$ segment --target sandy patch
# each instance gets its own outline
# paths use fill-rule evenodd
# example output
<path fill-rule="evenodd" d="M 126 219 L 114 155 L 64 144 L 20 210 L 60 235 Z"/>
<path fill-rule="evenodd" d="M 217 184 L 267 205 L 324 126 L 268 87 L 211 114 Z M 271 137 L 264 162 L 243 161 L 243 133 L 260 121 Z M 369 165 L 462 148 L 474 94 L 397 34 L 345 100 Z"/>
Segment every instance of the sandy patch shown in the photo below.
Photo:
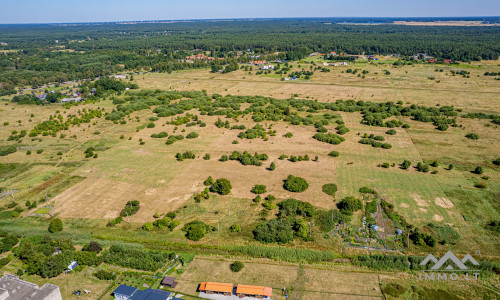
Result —
<path fill-rule="evenodd" d="M 410 196 L 414 199 L 418 206 L 425 207 L 429 205 L 422 199 L 420 195 L 416 194 L 410 194 Z"/>
<path fill-rule="evenodd" d="M 409 208 L 409 205 L 405 203 L 401 203 L 400 206 L 400 207 L 405 208 Z"/>
<path fill-rule="evenodd" d="M 435 204 L 441 207 L 446 208 L 450 208 L 454 207 L 454 205 L 449 199 L 443 198 L 439 198 L 439 197 L 435 199 Z"/>
<path fill-rule="evenodd" d="M 435 214 L 433 217 L 433 220 L 437 222 L 440 222 L 444 220 L 443 216 Z"/>

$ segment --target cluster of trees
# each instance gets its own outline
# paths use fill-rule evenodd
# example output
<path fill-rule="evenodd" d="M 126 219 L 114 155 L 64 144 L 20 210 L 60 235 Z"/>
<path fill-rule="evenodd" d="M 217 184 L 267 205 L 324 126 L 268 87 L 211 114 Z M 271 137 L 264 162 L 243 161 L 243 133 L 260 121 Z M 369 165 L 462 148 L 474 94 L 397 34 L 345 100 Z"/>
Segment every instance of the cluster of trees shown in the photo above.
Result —
<path fill-rule="evenodd" d="M 301 201 L 294 199 L 288 199 L 278 203 L 279 211 L 277 215 L 278 218 L 269 220 L 259 225 L 253 230 L 254 238 L 258 241 L 265 243 L 277 243 L 282 244 L 287 243 L 293 240 L 295 236 L 308 240 L 312 239 L 309 235 L 310 227 L 310 223 L 315 214 L 315 208 L 310 203 Z"/>
<path fill-rule="evenodd" d="M 383 143 L 376 140 L 376 139 L 378 136 L 374 138 L 362 138 L 359 142 L 359 143 L 369 145 L 376 148 L 391 149 L 392 147 L 392 145 L 388 143 Z M 381 137 L 379 137 L 383 139 L 385 138 Z"/>
<path fill-rule="evenodd" d="M 102 257 L 103 261 L 110 264 L 128 268 L 138 269 L 148 271 L 156 271 L 162 267 L 166 262 L 167 254 L 159 251 L 146 250 L 139 246 L 116 245 L 112 245 L 109 249 L 103 252 Z"/>
<path fill-rule="evenodd" d="M 187 151 L 183 153 L 177 153 L 175 156 L 177 160 L 178 161 L 182 161 L 186 159 L 195 159 L 196 157 L 196 156 L 193 152 L 189 151 Z"/>
<path fill-rule="evenodd" d="M 221 195 L 228 195 L 230 192 L 232 188 L 231 182 L 227 179 L 225 178 L 219 178 L 212 183 L 210 189 L 211 192 L 220 194 Z M 208 181 L 204 182 L 207 183 L 207 182 Z"/>
<path fill-rule="evenodd" d="M 182 230 L 186 232 L 186 237 L 191 240 L 196 241 L 198 241 L 205 236 L 208 231 L 212 230 L 210 226 L 200 221 L 196 220 L 185 224 Z"/>
<path fill-rule="evenodd" d="M 88 109 L 84 108 L 84 109 L 78 111 L 78 114 L 72 115 L 73 114 L 68 114 L 65 121 L 61 114 L 55 115 L 50 115 L 48 120 L 42 122 L 38 124 L 30 131 L 29 136 L 34 137 L 40 135 L 47 136 L 49 135 L 55 137 L 59 131 L 68 130 L 70 126 L 77 126 L 84 123 L 89 123 L 95 118 L 101 118 L 103 114 L 104 109 Z"/>
<path fill-rule="evenodd" d="M 221 157 L 220 161 L 224 161 L 233 160 L 239 161 L 242 165 L 248 166 L 246 165 L 262 166 L 262 161 L 264 161 L 268 160 L 268 155 L 263 153 L 261 154 L 257 153 L 251 154 L 247 151 L 245 151 L 242 153 L 238 151 L 233 151 L 231 155 L 230 156 L 224 155 Z"/>
<path fill-rule="evenodd" d="M 125 207 L 120 213 L 120 217 L 132 216 L 132 215 L 136 214 L 140 207 L 140 203 L 138 200 L 134 200 L 132 201 L 128 201 L 125 206 Z"/>

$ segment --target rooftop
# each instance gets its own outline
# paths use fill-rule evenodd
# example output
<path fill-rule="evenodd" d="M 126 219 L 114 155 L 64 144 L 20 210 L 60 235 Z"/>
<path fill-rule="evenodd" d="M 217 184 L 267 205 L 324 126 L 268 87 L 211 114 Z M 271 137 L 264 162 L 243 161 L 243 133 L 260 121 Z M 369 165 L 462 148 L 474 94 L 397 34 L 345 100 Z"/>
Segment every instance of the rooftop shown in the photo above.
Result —
<path fill-rule="evenodd" d="M 34 300 L 57 299 L 62 299 L 59 287 L 51 284 L 46 284 L 39 288 L 38 285 L 19 279 L 19 277 L 12 275 L 7 274 L 0 278 L 0 299 L 13 300 Z"/>

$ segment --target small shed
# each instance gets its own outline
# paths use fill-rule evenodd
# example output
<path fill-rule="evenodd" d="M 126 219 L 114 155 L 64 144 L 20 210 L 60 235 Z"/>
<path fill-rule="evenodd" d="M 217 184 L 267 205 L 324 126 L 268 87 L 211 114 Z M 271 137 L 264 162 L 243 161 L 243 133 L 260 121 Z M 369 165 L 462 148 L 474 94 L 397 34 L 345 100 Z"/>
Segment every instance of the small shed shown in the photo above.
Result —
<path fill-rule="evenodd" d="M 68 267 L 67 268 L 67 272 L 74 270 L 78 265 L 77 261 L 72 261 Z"/>
<path fill-rule="evenodd" d="M 161 285 L 165 286 L 169 286 L 170 287 L 175 288 L 178 283 L 179 282 L 176 282 L 174 277 L 165 276 L 161 283 Z"/>
<path fill-rule="evenodd" d="M 371 227 L 373 231 L 378 231 L 379 229 L 378 225 L 372 225 Z"/>

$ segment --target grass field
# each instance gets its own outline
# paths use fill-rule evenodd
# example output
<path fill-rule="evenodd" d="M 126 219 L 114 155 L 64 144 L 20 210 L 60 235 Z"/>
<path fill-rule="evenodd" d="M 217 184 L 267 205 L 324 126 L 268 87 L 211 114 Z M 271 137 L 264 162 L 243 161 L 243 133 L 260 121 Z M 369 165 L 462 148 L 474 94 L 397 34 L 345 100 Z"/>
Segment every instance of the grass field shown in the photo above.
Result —
<path fill-rule="evenodd" d="M 235 223 L 243 225 L 243 232 L 233 237 L 239 244 L 252 241 L 252 230 L 260 221 L 261 204 L 253 204 L 250 189 L 257 184 L 266 184 L 268 192 L 279 199 L 294 198 L 309 202 L 322 209 L 334 208 L 338 200 L 347 196 L 360 196 L 358 189 L 364 186 L 376 189 L 384 199 L 395 205 L 396 211 L 417 227 L 431 223 L 451 225 L 463 238 L 455 245 L 438 246 L 438 252 L 450 247 L 457 251 L 480 251 L 494 257 L 499 256 L 497 238 L 484 228 L 485 222 L 499 218 L 498 192 L 500 188 L 500 174 L 491 161 L 498 158 L 498 127 L 487 120 L 457 118 L 458 127 L 452 127 L 445 132 L 437 131 L 432 124 L 414 121 L 407 117 L 397 117 L 411 126 L 407 129 L 398 128 L 396 135 L 385 135 L 386 128 L 362 125 L 360 113 L 339 113 L 349 129 L 344 143 L 334 146 L 313 140 L 315 129 L 311 126 L 294 126 L 281 122 L 262 122 L 266 127 L 271 125 L 278 133 L 265 141 L 260 139 L 244 140 L 237 138 L 239 131 L 216 128 L 213 124 L 219 117 L 202 115 L 192 109 L 207 126 L 203 128 L 165 125 L 172 117 L 155 120 L 155 128 L 143 128 L 155 114 L 149 109 L 134 112 L 125 126 L 101 119 L 69 128 L 65 138 L 57 137 L 23 138 L 16 153 L 0 158 L 2 187 L 19 189 L 14 197 L 23 209 L 25 200 L 38 201 L 48 195 L 56 213 L 70 222 L 82 219 L 79 229 L 101 231 L 98 227 L 116 217 L 128 200 L 139 200 L 142 208 L 126 224 L 114 229 L 124 235 L 156 236 L 161 239 L 186 242 L 182 231 L 145 234 L 138 229 L 145 221 L 154 221 L 153 214 L 178 210 L 181 223 L 202 218 L 210 225 L 216 226 L 218 218 L 221 234 L 210 234 L 201 242 L 215 245 L 229 237 L 228 227 Z M 214 74 L 205 69 L 174 72 L 170 74 L 153 73 L 135 76 L 135 81 L 142 88 L 174 90 L 205 90 L 209 93 L 240 95 L 260 95 L 286 99 L 297 93 L 300 98 L 329 102 L 339 99 L 349 99 L 378 102 L 390 101 L 433 106 L 453 105 L 467 112 L 499 113 L 500 109 L 500 84 L 491 77 L 482 75 L 487 71 L 499 71 L 498 61 L 484 61 L 456 66 L 436 65 L 393 66 L 389 56 L 377 62 L 363 62 L 346 66 L 328 67 L 332 72 L 324 73 L 318 71 L 306 82 L 282 82 L 277 74 L 257 76 L 240 70 L 226 74 Z M 1 124 L 0 145 L 14 144 L 6 141 L 12 130 L 28 130 L 55 114 L 76 114 L 82 106 L 75 106 L 68 109 L 56 105 L 30 106 L 1 102 L 0 119 L 8 125 Z M 208 176 L 229 178 L 233 187 L 230 196 L 215 197 L 198 204 L 191 197 L 205 188 L 203 182 Z M 264 153 L 270 156 L 262 167 L 244 166 L 237 161 L 219 162 L 220 157 L 235 150 Z M 310 186 L 304 193 L 289 193 L 282 188 L 283 180 L 290 174 L 305 177 Z M 201 135 L 196 139 L 179 141 L 172 145 L 165 145 L 165 139 L 154 139 L 149 136 L 162 131 L 185 135 L 194 130 Z M 394 148 L 387 150 L 357 143 L 364 133 L 382 135 Z M 413 163 L 439 161 L 440 166 L 430 168 L 438 174 L 416 172 L 414 168 L 403 170 L 398 166 L 406 158 Z M 309 243 L 298 241 L 291 244 L 306 247 L 338 250 L 338 244 L 319 239 Z M 319 161 L 292 162 L 277 159 L 281 154 L 318 156 Z M 339 189 L 335 199 L 322 192 L 321 187 L 327 183 L 337 183 Z M 177 162 L 174 154 L 188 150 L 195 152 L 197 159 Z M 83 106 L 89 108 L 104 107 L 109 113 L 115 105 L 107 100 Z M 91 146 L 97 149 L 98 158 L 85 158 L 84 151 Z M 348 73 L 346 69 L 368 70 L 364 78 Z M 256 123 L 247 115 L 237 122 L 250 127 Z M 450 74 L 452 70 L 468 70 L 471 78 Z M 479 165 L 486 169 L 482 176 L 469 172 Z M 480 190 L 473 186 L 480 181 L 487 181 L 488 189 Z M 22 217 L 41 210 L 45 204 L 38 203 L 38 208 L 23 212 Z M 480 135 L 479 141 L 464 138 L 469 131 Z M 293 71 L 312 66 L 305 63 L 294 63 Z M 342 154 L 334 159 L 326 154 L 335 149 Z M 265 170 L 272 161 L 276 164 L 276 171 Z M 287 132 L 293 132 L 293 138 L 282 137 Z M 390 163 L 389 169 L 378 167 L 383 163 Z M 211 155 L 210 161 L 201 159 L 207 153 Z M 335 132 L 335 123 L 326 128 Z M 453 170 L 447 170 L 449 164 L 455 165 Z M 12 200 L 4 199 L 5 205 Z"/>

